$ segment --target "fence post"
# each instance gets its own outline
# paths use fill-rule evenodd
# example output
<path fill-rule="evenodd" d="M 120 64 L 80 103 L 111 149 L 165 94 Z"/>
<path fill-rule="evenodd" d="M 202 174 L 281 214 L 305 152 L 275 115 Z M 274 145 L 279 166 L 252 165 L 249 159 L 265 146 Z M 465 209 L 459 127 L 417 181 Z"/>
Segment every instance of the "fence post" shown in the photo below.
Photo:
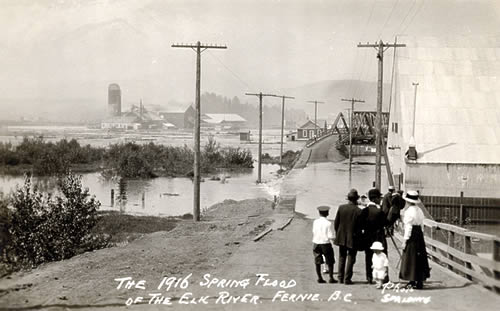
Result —
<path fill-rule="evenodd" d="M 500 240 L 497 238 L 496 237 L 493 241 L 493 258 L 494 262 L 500 262 Z M 494 270 L 493 269 L 495 281 L 496 280 L 500 280 L 500 271 Z M 500 293 L 500 287 L 495 286 L 494 289 L 496 293 Z"/>
<path fill-rule="evenodd" d="M 468 255 L 472 254 L 472 246 L 471 237 L 466 235 L 464 235 L 464 253 Z M 464 261 L 465 263 L 466 268 L 472 270 L 472 264 L 468 261 Z M 466 274 L 466 278 L 470 280 L 472 280 L 472 277 L 468 274 Z"/>
<path fill-rule="evenodd" d="M 455 243 L 454 242 L 455 234 L 453 231 L 449 230 L 448 233 L 448 239 L 447 243 L 449 247 L 454 248 Z M 453 255 L 452 255 L 448 252 L 447 251 L 447 256 L 449 260 L 453 261 Z M 453 266 L 449 264 L 448 263 L 448 268 L 452 271 L 454 271 Z"/>
<path fill-rule="evenodd" d="M 459 225 L 462 226 L 464 224 L 463 219 L 463 202 L 464 194 L 462 190 L 460 193 L 460 201 L 459 218 Z"/>

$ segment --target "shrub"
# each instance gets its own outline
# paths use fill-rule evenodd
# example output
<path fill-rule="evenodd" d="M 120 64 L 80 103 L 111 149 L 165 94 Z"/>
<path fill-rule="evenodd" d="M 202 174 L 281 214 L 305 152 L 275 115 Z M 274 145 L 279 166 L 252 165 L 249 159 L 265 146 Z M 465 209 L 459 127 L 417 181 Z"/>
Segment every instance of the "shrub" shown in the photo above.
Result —
<path fill-rule="evenodd" d="M 248 149 L 242 149 L 238 147 L 237 148 L 231 147 L 227 147 L 222 150 L 224 161 L 224 167 L 232 167 L 253 168 L 253 161 L 251 153 Z"/>
<path fill-rule="evenodd" d="M 69 173 L 59 179 L 58 186 L 59 193 L 53 197 L 49 194 L 45 196 L 37 187 L 32 185 L 31 177 L 27 176 L 24 185 L 16 190 L 11 199 L 10 223 L 9 228 L 10 242 L 7 248 L 9 261 L 24 265 L 30 265 L 35 266 L 44 262 L 65 259 L 86 251 L 103 247 L 107 244 L 104 239 L 91 233 L 92 229 L 96 224 L 97 218 L 97 210 L 100 206 L 100 202 L 90 195 L 88 189 L 82 189 L 81 177 Z"/>

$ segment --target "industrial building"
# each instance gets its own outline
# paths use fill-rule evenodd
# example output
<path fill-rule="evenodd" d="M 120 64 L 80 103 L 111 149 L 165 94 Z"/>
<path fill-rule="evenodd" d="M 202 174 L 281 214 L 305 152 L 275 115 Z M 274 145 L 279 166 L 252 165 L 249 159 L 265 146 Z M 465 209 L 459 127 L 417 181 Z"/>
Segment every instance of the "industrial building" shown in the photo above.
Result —
<path fill-rule="evenodd" d="M 108 116 L 111 117 L 120 117 L 121 115 L 121 90 L 118 84 L 110 84 L 108 87 Z"/>
<path fill-rule="evenodd" d="M 160 112 L 159 114 L 162 119 L 167 122 L 171 124 L 176 128 L 181 129 L 192 129 L 194 126 L 195 112 L 194 108 L 190 105 L 185 111 L 178 111 Z"/>
<path fill-rule="evenodd" d="M 453 38 L 423 38 L 399 37 L 398 42 L 406 43 L 406 48 L 397 48 L 388 134 L 387 149 L 389 161 L 396 184 L 402 188 L 418 190 L 429 201 L 432 197 L 449 198 L 500 198 L 500 36 L 473 36 Z"/>
<path fill-rule="evenodd" d="M 225 113 L 206 113 L 201 116 L 201 127 L 209 129 L 224 130 L 237 130 L 245 126 L 247 120 L 237 114 Z"/>

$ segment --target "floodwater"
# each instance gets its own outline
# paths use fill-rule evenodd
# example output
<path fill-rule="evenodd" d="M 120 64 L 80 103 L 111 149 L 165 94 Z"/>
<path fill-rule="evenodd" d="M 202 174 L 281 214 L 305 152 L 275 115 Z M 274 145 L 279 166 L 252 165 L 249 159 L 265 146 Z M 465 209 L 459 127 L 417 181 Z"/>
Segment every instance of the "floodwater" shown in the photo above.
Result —
<path fill-rule="evenodd" d="M 119 179 L 115 180 L 105 179 L 98 173 L 82 174 L 82 184 L 102 203 L 101 210 L 117 210 L 131 214 L 140 215 L 169 216 L 175 216 L 192 213 L 193 203 L 193 184 L 190 178 L 174 178 L 160 177 L 152 179 Z M 200 206 L 202 210 L 216 203 L 229 199 L 238 200 L 263 197 L 272 200 L 278 195 L 281 179 L 276 176 L 276 171 L 280 169 L 278 165 L 262 165 L 262 184 L 256 184 L 257 176 L 257 169 L 251 169 L 237 172 L 221 171 L 214 176 L 226 176 L 225 182 L 209 180 L 207 177 L 201 184 L 201 201 Z M 20 176 L 0 176 L 0 191 L 7 193 L 16 189 L 16 185 L 23 185 L 24 178 Z M 57 186 L 54 178 L 43 177 L 33 179 L 41 191 L 54 192 Z M 111 191 L 114 190 L 114 204 L 112 204 Z"/>
<path fill-rule="evenodd" d="M 128 131 L 126 132 L 113 132 L 97 129 L 91 129 L 81 126 L 9 126 L 5 128 L 7 129 L 0 132 L 0 142 L 9 142 L 15 145 L 19 144 L 25 136 L 30 137 L 34 137 L 43 136 L 45 141 L 55 142 L 64 138 L 69 139 L 77 139 L 81 146 L 89 144 L 95 147 L 106 147 L 112 144 L 120 143 L 133 142 L 144 144 L 152 142 L 158 144 L 177 146 L 193 146 L 193 135 L 191 131 L 176 130 L 143 132 Z M 201 144 L 202 146 L 207 142 L 209 137 L 213 137 L 222 146 L 233 146 L 245 149 L 249 149 L 253 155 L 257 155 L 258 145 L 258 130 L 254 129 L 243 129 L 232 133 L 212 131 L 207 131 L 203 130 L 201 134 Z M 280 129 L 263 129 L 263 154 L 268 153 L 273 156 L 279 155 L 280 147 L 280 139 L 281 133 Z M 305 141 L 288 141 L 284 140 L 283 151 L 292 150 L 301 150 L 305 144 Z M 240 141 L 239 132 L 250 132 L 250 141 Z M 285 135 L 290 130 L 285 130 Z"/>
<path fill-rule="evenodd" d="M 339 205 L 346 203 L 346 197 L 349 190 L 353 188 L 357 189 L 359 194 L 366 193 L 372 188 L 372 184 L 375 176 L 375 165 L 357 165 L 353 164 L 351 174 L 349 171 L 349 162 L 347 160 L 339 162 L 310 163 L 303 169 L 299 169 L 291 171 L 282 184 L 281 191 L 281 196 L 296 195 L 296 211 L 303 214 L 309 218 L 317 218 L 317 212 L 316 207 L 322 205 L 327 205 L 331 207 L 329 218 L 333 218 Z M 386 189 L 385 178 L 384 170 L 382 173 L 382 189 Z"/>

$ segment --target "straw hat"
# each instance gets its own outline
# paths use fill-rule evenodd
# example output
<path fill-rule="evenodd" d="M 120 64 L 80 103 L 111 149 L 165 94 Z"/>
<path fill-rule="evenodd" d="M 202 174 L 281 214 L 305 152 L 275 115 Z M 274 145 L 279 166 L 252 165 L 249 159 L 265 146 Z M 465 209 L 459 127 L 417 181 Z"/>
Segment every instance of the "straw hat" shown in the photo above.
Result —
<path fill-rule="evenodd" d="M 383 251 L 384 249 L 384 248 L 381 242 L 375 241 L 370 248 L 370 249 L 375 250 L 379 250 Z"/>
<path fill-rule="evenodd" d="M 407 191 L 403 198 L 408 202 L 417 204 L 421 202 L 419 198 L 419 194 L 417 191 L 411 190 L 409 191 Z"/>

